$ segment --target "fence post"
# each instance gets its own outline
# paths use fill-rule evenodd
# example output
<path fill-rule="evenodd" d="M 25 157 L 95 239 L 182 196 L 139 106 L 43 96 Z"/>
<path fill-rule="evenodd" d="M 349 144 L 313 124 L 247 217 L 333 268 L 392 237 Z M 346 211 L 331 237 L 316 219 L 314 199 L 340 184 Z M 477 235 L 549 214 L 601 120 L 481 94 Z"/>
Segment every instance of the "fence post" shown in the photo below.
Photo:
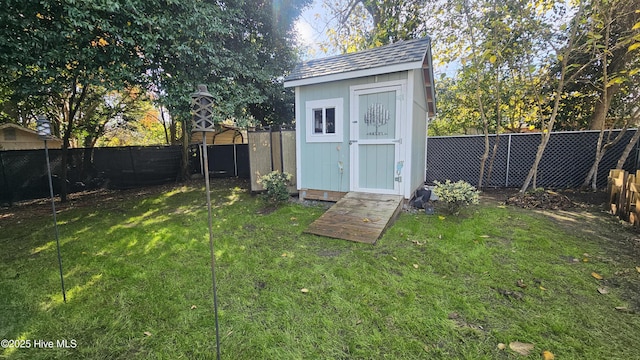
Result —
<path fill-rule="evenodd" d="M 508 134 L 508 147 L 506 163 L 505 187 L 509 187 L 509 172 L 510 160 L 511 146 L 512 134 Z"/>
<path fill-rule="evenodd" d="M 233 144 L 234 166 L 234 173 L 235 177 L 238 177 L 238 172 L 237 155 L 237 147 L 235 141 Z"/>
<path fill-rule="evenodd" d="M 280 128 L 279 132 L 279 136 L 280 156 L 280 164 L 281 172 L 284 173 L 285 171 L 284 157 L 283 138 L 282 128 Z"/>
<path fill-rule="evenodd" d="M 10 187 L 10 185 L 7 178 L 4 164 L 3 157 L 4 152 L 0 151 L 0 167 L 2 170 L 3 182 L 5 185 L 5 189 L 8 196 L 9 205 L 12 206 L 13 204 L 13 192 Z"/>

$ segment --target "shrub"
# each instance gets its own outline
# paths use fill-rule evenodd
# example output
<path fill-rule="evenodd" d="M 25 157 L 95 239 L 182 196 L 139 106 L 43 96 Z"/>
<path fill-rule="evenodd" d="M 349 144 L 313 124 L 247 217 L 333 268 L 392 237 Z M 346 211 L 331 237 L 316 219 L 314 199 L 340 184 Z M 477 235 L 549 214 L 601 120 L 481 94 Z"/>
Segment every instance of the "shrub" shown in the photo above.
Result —
<path fill-rule="evenodd" d="M 266 191 L 263 195 L 266 201 L 273 204 L 278 204 L 287 201 L 290 196 L 287 187 L 292 179 L 292 175 L 287 173 L 282 173 L 279 171 L 273 171 L 270 173 L 259 177 L 257 182 L 263 186 Z"/>
<path fill-rule="evenodd" d="M 471 204 L 478 204 L 479 200 L 479 191 L 477 191 L 475 187 L 464 181 L 452 182 L 449 179 L 442 183 L 434 181 L 436 185 L 433 191 L 445 205 L 448 213 L 458 215 L 462 206 L 467 206 Z"/>

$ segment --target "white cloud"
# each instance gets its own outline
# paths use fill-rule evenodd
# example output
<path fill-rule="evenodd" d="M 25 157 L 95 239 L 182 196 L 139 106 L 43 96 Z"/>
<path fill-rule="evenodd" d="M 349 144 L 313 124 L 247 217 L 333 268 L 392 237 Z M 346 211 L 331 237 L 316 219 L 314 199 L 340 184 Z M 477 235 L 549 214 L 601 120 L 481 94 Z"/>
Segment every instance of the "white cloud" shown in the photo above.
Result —
<path fill-rule="evenodd" d="M 316 41 L 314 36 L 315 32 L 311 25 L 302 17 L 300 17 L 296 20 L 295 27 L 298 34 L 298 41 L 300 41 L 302 45 L 307 46 L 311 46 L 315 45 Z"/>

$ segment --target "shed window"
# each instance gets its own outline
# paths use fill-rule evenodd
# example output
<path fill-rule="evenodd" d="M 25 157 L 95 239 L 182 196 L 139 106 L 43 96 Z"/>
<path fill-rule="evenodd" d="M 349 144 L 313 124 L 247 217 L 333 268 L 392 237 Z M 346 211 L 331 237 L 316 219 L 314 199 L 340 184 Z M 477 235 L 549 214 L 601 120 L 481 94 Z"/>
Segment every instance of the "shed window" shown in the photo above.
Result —
<path fill-rule="evenodd" d="M 331 99 L 311 101 L 306 102 L 307 127 L 306 136 L 307 142 L 343 142 L 343 136 L 342 132 L 343 124 L 343 98 Z"/>
<path fill-rule="evenodd" d="M 16 129 L 12 128 L 6 128 L 8 129 L 4 129 L 3 134 L 4 132 L 4 140 L 10 141 L 15 140 L 17 140 Z"/>
<path fill-rule="evenodd" d="M 336 113 L 335 108 L 328 108 L 324 109 L 313 109 L 314 129 L 314 134 L 335 134 L 336 128 L 336 122 L 335 115 Z"/>

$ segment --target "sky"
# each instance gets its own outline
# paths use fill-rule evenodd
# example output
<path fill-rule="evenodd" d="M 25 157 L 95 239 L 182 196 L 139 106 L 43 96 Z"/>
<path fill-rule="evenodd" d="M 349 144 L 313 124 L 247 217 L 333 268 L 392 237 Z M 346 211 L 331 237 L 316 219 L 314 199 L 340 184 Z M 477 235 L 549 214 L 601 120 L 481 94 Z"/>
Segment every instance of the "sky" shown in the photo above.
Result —
<path fill-rule="evenodd" d="M 310 60 L 335 55 L 339 53 L 326 53 L 321 50 L 318 44 L 328 39 L 325 34 L 327 29 L 331 27 L 331 22 L 328 20 L 329 16 L 326 9 L 322 8 L 322 0 L 314 0 L 303 12 L 295 23 L 295 27 L 297 31 L 301 45 L 305 46 L 308 50 L 302 55 L 302 60 Z M 434 61 L 434 69 L 436 76 L 441 73 L 446 73 L 449 77 L 454 76 L 459 67 L 459 63 L 449 64 L 439 64 Z"/>
<path fill-rule="evenodd" d="M 298 33 L 299 41 L 309 50 L 304 54 L 303 59 L 306 60 L 335 55 L 322 52 L 318 44 L 327 40 L 325 33 L 327 28 L 328 28 L 332 25 L 327 22 L 328 15 L 326 10 L 322 6 L 322 0 L 314 0 L 303 12 L 296 22 L 295 27 Z"/>

